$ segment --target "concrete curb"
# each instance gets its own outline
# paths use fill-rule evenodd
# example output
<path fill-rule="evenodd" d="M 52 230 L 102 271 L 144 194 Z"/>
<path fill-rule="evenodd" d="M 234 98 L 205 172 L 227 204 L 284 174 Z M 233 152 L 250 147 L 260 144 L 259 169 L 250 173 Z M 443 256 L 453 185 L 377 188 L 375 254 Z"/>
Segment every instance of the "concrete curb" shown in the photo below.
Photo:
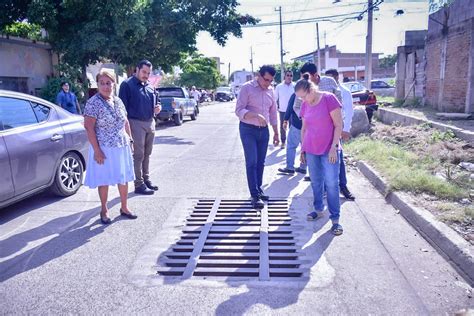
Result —
<path fill-rule="evenodd" d="M 391 110 L 379 107 L 378 111 L 374 115 L 381 121 L 386 124 L 392 124 L 395 122 L 400 122 L 403 126 L 412 125 L 416 125 L 426 123 L 428 123 L 435 128 L 440 130 L 444 132 L 448 130 L 452 130 L 457 137 L 471 143 L 474 143 L 474 132 L 467 130 L 462 129 L 454 126 L 440 123 L 424 119 L 422 119 L 406 114 L 399 113 Z"/>
<path fill-rule="evenodd" d="M 376 171 L 363 161 L 358 161 L 357 166 L 361 173 L 369 180 L 394 208 L 398 209 L 401 215 L 431 244 L 437 249 L 466 280 L 472 287 L 474 284 L 474 258 L 471 245 L 453 230 L 445 224 L 439 221 L 428 211 L 424 209 L 416 207 L 410 203 L 410 199 L 408 195 L 398 192 L 390 192 L 388 185 Z"/>

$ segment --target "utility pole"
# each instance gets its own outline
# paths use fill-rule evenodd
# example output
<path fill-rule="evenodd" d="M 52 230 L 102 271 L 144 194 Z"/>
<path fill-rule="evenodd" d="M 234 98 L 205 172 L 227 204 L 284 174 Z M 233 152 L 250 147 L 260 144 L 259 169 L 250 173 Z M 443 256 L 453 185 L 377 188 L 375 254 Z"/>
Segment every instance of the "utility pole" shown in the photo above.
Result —
<path fill-rule="evenodd" d="M 372 38 L 373 16 L 373 0 L 368 0 L 368 22 L 366 42 L 366 47 L 365 74 L 365 84 L 367 89 L 370 89 L 370 84 L 372 77 Z"/>
<path fill-rule="evenodd" d="M 228 82 L 230 82 L 230 70 L 231 64 L 229 61 L 228 68 Z"/>
<path fill-rule="evenodd" d="M 319 26 L 317 22 L 316 24 L 317 42 L 317 69 L 319 73 L 321 70 L 321 56 L 320 47 L 319 30 Z"/>
<path fill-rule="evenodd" d="M 277 9 L 274 10 L 279 12 L 279 17 L 280 35 L 280 50 L 281 68 L 281 80 L 283 83 L 284 75 L 284 68 L 283 55 L 284 57 L 283 48 L 282 29 L 282 13 L 281 6 Z"/>
<path fill-rule="evenodd" d="M 251 45 L 250 50 L 250 60 L 251 66 L 252 76 L 254 72 L 253 57 L 253 49 Z"/>

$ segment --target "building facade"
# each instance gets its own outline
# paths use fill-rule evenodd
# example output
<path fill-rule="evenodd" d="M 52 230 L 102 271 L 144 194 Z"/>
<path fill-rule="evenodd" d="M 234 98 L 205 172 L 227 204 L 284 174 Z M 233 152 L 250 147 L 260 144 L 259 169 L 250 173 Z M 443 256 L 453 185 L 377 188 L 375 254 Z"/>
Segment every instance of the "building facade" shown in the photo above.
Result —
<path fill-rule="evenodd" d="M 49 44 L 42 42 L 19 38 L 15 37 L 0 35 L 0 89 L 11 90 L 30 94 L 37 95 L 42 87 L 46 84 L 48 78 L 54 75 L 54 66 L 58 64 L 58 56 L 52 50 Z"/>
<path fill-rule="evenodd" d="M 349 80 L 364 80 L 365 74 L 365 53 L 343 53 L 338 50 L 335 45 L 331 46 L 327 46 L 320 50 L 321 61 L 320 59 L 321 69 L 317 69 L 320 73 L 324 73 L 328 69 L 332 68 L 337 69 L 341 75 Z M 317 50 L 293 59 L 304 62 L 310 61 L 318 65 L 318 52 Z M 372 53 L 372 60 L 373 76 L 375 77 L 377 68 L 379 70 L 379 53 Z M 384 72 L 383 77 L 389 77 L 394 76 L 394 71 Z"/>

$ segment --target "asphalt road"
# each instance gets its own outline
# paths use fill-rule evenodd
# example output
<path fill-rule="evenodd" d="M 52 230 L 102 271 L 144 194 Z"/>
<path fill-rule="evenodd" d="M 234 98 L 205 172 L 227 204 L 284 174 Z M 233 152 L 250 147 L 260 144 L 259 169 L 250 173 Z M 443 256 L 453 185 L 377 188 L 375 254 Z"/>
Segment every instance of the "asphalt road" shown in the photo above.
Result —
<path fill-rule="evenodd" d="M 327 218 L 315 223 L 303 220 L 311 205 L 311 190 L 308 182 L 303 182 L 301 175 L 290 177 L 278 175 L 276 171 L 284 162 L 284 151 L 270 145 L 264 181 L 267 193 L 275 197 L 289 198 L 294 217 L 300 224 L 302 250 L 307 254 L 308 277 L 299 281 L 245 281 L 192 279 L 184 281 L 156 276 L 157 259 L 177 238 L 190 209 L 197 198 L 247 198 L 243 154 L 238 133 L 238 121 L 233 112 L 234 103 L 220 103 L 202 108 L 197 121 L 187 121 L 179 127 L 164 123 L 158 127 L 151 162 L 152 178 L 161 188 L 154 196 L 135 196 L 130 188 L 130 207 L 140 217 L 134 221 L 120 219 L 118 193 L 116 189 L 111 190 L 110 200 L 112 224 L 104 227 L 99 222 L 99 199 L 96 191 L 83 188 L 74 196 L 61 200 L 46 193 L 31 198 L 0 211 L 0 314 L 180 314 L 184 315 L 301 314 L 446 314 L 473 306 L 472 290 L 456 272 L 383 198 L 358 171 L 349 170 L 349 186 L 357 197 L 356 202 L 343 202 L 341 222 L 345 230 L 341 237 L 333 237 L 328 233 L 329 225 Z"/>

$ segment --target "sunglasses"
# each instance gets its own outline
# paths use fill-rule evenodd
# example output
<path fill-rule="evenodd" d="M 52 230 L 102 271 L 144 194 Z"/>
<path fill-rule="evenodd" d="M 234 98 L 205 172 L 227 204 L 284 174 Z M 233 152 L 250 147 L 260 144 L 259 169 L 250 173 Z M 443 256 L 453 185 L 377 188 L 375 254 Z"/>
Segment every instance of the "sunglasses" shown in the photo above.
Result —
<path fill-rule="evenodd" d="M 293 75 L 292 74 L 288 74 L 285 76 L 289 77 L 293 77 Z"/>
<path fill-rule="evenodd" d="M 273 77 L 272 79 L 268 79 L 264 77 L 262 77 L 263 80 L 269 83 L 270 83 L 273 81 Z"/>

